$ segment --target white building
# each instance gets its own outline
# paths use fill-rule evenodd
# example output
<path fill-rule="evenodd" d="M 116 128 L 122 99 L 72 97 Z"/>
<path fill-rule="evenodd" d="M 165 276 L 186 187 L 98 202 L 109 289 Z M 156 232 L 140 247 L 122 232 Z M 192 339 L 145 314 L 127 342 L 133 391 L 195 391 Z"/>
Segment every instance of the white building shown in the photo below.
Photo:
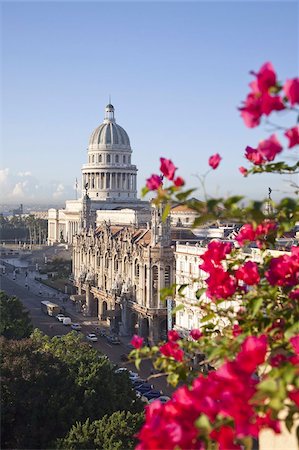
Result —
<path fill-rule="evenodd" d="M 137 167 L 131 163 L 132 151 L 129 138 L 125 130 L 115 122 L 114 107 L 110 104 L 105 107 L 105 117 L 103 123 L 96 128 L 91 135 L 88 148 L 87 163 L 82 166 L 82 185 L 91 201 L 91 208 L 94 218 L 98 225 L 105 220 L 111 223 L 140 225 L 150 221 L 150 212 L 149 203 L 137 199 Z M 66 201 L 66 208 L 58 210 L 49 208 L 48 215 L 48 240 L 49 244 L 61 241 L 72 242 L 74 235 L 82 229 L 82 218 L 84 194 L 80 199 Z"/>

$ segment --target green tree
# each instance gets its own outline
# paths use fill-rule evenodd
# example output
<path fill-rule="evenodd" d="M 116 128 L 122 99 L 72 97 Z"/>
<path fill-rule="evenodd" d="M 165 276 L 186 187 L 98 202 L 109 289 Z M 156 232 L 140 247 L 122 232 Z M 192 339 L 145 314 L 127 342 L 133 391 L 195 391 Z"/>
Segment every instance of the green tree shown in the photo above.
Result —
<path fill-rule="evenodd" d="M 58 442 L 58 448 L 72 450 L 82 449 L 109 450 L 121 450 L 123 449 L 130 450 L 135 448 L 137 441 L 134 437 L 141 427 L 144 421 L 144 413 L 137 413 L 133 414 L 130 412 L 118 411 L 109 416 L 105 415 L 102 419 L 92 422 L 88 419 L 83 423 L 76 423 L 71 429 L 67 436 L 62 440 Z"/>
<path fill-rule="evenodd" d="M 33 329 L 32 326 L 31 321 L 29 317 L 29 313 L 25 310 L 23 305 L 19 299 L 15 296 L 11 297 L 4 292 L 0 290 L 0 334 L 8 339 L 20 339 L 24 338 L 29 337 Z"/>
<path fill-rule="evenodd" d="M 1 360 L 1 448 L 36 449 L 54 448 L 52 441 L 59 437 L 63 437 L 72 424 L 76 419 L 76 407 L 80 400 L 76 395 L 78 390 L 74 384 L 66 364 L 48 352 L 41 352 L 31 339 L 25 339 L 17 341 L 8 340 L 0 337 Z"/>
<path fill-rule="evenodd" d="M 84 421 L 88 418 L 92 420 L 98 419 L 107 413 L 109 415 L 118 410 L 128 410 L 133 412 L 137 412 L 141 411 L 143 407 L 141 402 L 136 398 L 127 374 L 116 374 L 114 365 L 109 360 L 107 356 L 103 355 L 83 341 L 83 335 L 76 332 L 69 333 L 61 338 L 55 338 L 51 339 L 37 330 L 32 335 L 33 339 L 39 346 L 41 350 L 49 352 L 54 356 L 66 364 L 73 380 L 78 389 L 80 400 L 77 407 L 76 420 Z"/>

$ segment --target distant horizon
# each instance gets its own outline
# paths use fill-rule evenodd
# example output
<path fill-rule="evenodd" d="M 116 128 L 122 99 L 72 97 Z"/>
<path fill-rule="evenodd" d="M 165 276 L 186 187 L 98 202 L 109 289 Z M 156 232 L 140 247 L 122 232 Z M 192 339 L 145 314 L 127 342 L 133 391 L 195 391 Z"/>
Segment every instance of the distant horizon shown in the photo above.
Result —
<path fill-rule="evenodd" d="M 172 160 L 189 188 L 201 185 L 196 178 L 208 171 L 208 157 L 217 152 L 223 157 L 218 169 L 209 174 L 205 185 L 210 196 L 222 196 L 242 193 L 248 198 L 260 199 L 267 196 L 268 187 L 272 188 L 274 201 L 292 193 L 290 177 L 266 174 L 245 178 L 238 171 L 238 166 L 249 165 L 243 156 L 246 145 L 254 146 L 269 134 L 269 127 L 246 128 L 237 109 L 248 93 L 248 84 L 252 79 L 251 70 L 257 70 L 265 61 L 272 61 L 280 80 L 296 76 L 298 69 L 298 5 L 297 1 L 281 2 L 218 2 L 100 2 L 3 2 L 1 6 L 2 14 L 2 86 L 2 149 L 0 175 L 0 188 L 6 203 L 17 204 L 56 203 L 61 204 L 76 197 L 75 182 L 81 183 L 81 166 L 87 162 L 87 148 L 90 134 L 103 120 L 105 107 L 111 97 L 117 123 L 127 131 L 132 145 L 132 163 L 138 167 L 137 189 L 139 197 L 147 178 L 153 173 L 159 172 L 159 158 L 163 156 Z M 298 149 L 283 153 L 284 158 L 298 159 Z M 273 115 L 273 121 L 286 124 L 286 119 L 284 113 Z M 200 190 L 197 197 L 203 198 Z"/>

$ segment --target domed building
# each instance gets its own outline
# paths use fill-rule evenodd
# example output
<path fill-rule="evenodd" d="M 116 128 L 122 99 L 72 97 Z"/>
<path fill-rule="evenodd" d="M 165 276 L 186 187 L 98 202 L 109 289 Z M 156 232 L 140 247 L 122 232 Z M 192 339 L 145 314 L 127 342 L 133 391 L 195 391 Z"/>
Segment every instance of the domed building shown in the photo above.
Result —
<path fill-rule="evenodd" d="M 141 201 L 137 197 L 137 167 L 131 162 L 132 151 L 128 134 L 115 120 L 115 110 L 113 104 L 108 104 L 105 109 L 104 120 L 91 134 L 87 151 L 87 163 L 82 165 L 82 199 L 66 201 L 66 207 L 60 210 L 52 209 L 48 210 L 48 240 L 49 244 L 60 242 L 72 243 L 75 235 L 86 226 L 86 211 L 88 211 L 90 225 L 94 223 L 98 225 L 105 221 L 113 224 L 138 225 L 147 223 L 150 219 L 150 210 L 148 202 Z"/>
<path fill-rule="evenodd" d="M 137 170 L 136 166 L 131 164 L 131 159 L 132 151 L 128 135 L 124 129 L 116 123 L 114 116 L 114 105 L 108 104 L 105 109 L 105 115 L 104 122 L 94 130 L 89 140 L 88 155 L 88 163 L 83 165 L 82 172 L 82 186 L 88 186 L 88 193 L 91 200 L 102 200 L 107 201 L 111 200 L 125 202 L 132 200 L 137 198 Z"/>

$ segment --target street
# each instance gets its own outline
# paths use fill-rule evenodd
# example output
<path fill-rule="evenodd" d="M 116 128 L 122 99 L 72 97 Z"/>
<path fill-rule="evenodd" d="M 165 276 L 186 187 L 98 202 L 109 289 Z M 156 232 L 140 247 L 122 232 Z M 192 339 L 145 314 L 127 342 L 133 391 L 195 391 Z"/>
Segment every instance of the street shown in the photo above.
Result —
<path fill-rule="evenodd" d="M 65 315 L 71 318 L 73 323 L 80 323 L 82 328 L 81 332 L 85 335 L 94 332 L 95 326 L 100 326 L 97 317 L 85 317 L 80 313 L 76 312 L 74 305 L 71 300 L 63 301 L 66 296 L 58 292 L 52 288 L 44 285 L 34 279 L 38 274 L 34 271 L 30 271 L 25 267 L 20 267 L 19 273 L 15 274 L 11 265 L 5 259 L 0 262 L 7 267 L 6 274 L 0 274 L 0 289 L 4 291 L 9 295 L 18 297 L 29 312 L 34 328 L 38 328 L 44 333 L 52 337 L 58 335 L 65 335 L 71 331 L 70 326 L 65 326 L 55 318 L 44 314 L 41 310 L 40 304 L 42 300 L 48 300 L 65 308 Z M 125 362 L 121 361 L 121 355 L 130 353 L 129 343 L 131 338 L 121 337 L 121 344 L 117 345 L 112 345 L 107 341 L 105 337 L 98 337 L 98 342 L 91 344 L 98 350 L 109 357 L 111 361 L 121 367 L 126 367 L 130 370 L 137 371 L 134 363 Z M 150 381 L 158 390 L 162 390 L 164 394 L 169 395 L 174 391 L 167 385 L 163 376 Z M 140 377 L 146 379 L 151 375 L 152 365 L 150 361 L 142 361 L 140 369 Z"/>

